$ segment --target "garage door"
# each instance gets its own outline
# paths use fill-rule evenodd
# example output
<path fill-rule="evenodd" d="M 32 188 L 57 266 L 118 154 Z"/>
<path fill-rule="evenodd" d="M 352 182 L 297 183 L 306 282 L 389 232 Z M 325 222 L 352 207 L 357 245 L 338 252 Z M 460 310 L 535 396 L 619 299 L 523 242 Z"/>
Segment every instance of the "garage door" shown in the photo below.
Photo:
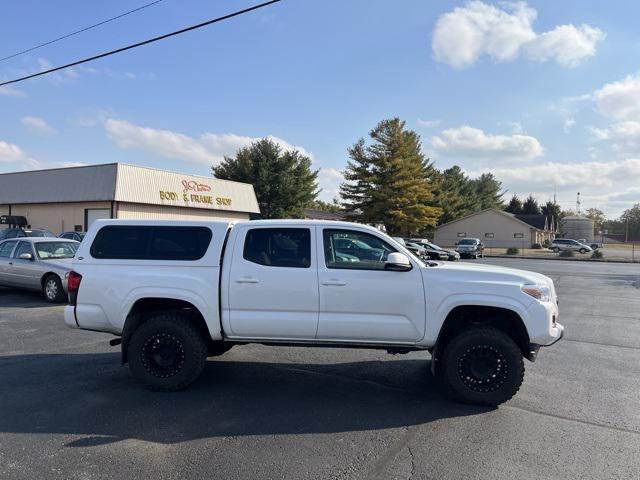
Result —
<path fill-rule="evenodd" d="M 111 219 L 111 209 L 85 209 L 85 231 L 87 231 L 91 225 L 95 220 L 102 219 Z"/>

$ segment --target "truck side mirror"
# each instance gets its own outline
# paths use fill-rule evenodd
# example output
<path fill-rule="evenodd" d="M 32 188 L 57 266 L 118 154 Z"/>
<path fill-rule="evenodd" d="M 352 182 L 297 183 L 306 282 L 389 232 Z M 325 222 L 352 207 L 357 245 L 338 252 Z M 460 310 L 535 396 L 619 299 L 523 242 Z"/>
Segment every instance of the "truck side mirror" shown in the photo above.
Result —
<path fill-rule="evenodd" d="M 396 271 L 406 271 L 411 270 L 412 266 L 408 258 L 405 254 L 398 252 L 393 252 L 389 254 L 384 266 L 385 270 Z"/>

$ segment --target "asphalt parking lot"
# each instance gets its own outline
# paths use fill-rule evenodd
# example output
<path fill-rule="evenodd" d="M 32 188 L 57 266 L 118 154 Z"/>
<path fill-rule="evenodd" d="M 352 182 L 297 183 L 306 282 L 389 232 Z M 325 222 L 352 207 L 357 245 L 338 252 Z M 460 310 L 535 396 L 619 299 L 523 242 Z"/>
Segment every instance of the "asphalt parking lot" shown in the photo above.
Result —
<path fill-rule="evenodd" d="M 640 269 L 638 265 L 486 258 L 482 262 L 540 271 L 554 278 L 560 298 L 561 321 L 567 328 L 564 341 L 541 352 L 536 364 L 526 363 L 525 383 L 516 398 L 494 410 L 448 402 L 429 374 L 429 354 L 388 355 L 383 352 L 347 349 L 239 347 L 209 362 L 203 377 L 189 391 L 163 394 L 143 390 L 119 363 L 118 349 L 108 346 L 109 335 L 65 329 L 62 306 L 44 304 L 39 295 L 0 289 L 0 479 L 62 478 L 67 479 L 120 478 L 274 478 L 458 479 L 462 478 L 609 479 L 640 479 Z"/>

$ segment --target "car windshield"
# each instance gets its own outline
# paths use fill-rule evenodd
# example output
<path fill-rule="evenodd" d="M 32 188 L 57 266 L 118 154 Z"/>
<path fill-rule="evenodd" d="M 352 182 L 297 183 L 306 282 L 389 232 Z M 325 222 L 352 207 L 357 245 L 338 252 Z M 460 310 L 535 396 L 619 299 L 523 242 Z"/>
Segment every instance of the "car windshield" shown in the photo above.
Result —
<path fill-rule="evenodd" d="M 476 241 L 472 239 L 464 239 L 459 242 L 459 245 L 475 245 Z"/>
<path fill-rule="evenodd" d="M 78 244 L 73 242 L 39 242 L 34 245 L 40 259 L 56 259 L 73 258 L 77 250 Z"/>
<path fill-rule="evenodd" d="M 431 243 L 425 243 L 424 245 L 428 248 L 434 249 L 437 250 L 444 250 L 441 247 Z"/>
<path fill-rule="evenodd" d="M 55 236 L 52 232 L 45 230 L 24 230 L 25 235 L 28 237 L 55 237 Z"/>

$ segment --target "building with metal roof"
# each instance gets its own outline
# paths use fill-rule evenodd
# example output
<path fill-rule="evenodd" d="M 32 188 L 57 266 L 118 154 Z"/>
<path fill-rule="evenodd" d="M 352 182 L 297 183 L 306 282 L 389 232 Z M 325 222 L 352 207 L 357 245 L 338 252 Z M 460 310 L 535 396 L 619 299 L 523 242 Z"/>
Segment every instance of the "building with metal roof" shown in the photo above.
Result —
<path fill-rule="evenodd" d="M 100 218 L 153 219 L 209 219 L 246 220 L 260 212 L 255 193 L 252 185 L 206 177 L 120 163 L 105 164 L 0 174 L 0 215 L 24 216 L 29 226 L 48 229 L 57 234 L 63 231 L 86 231 L 93 221 Z"/>

